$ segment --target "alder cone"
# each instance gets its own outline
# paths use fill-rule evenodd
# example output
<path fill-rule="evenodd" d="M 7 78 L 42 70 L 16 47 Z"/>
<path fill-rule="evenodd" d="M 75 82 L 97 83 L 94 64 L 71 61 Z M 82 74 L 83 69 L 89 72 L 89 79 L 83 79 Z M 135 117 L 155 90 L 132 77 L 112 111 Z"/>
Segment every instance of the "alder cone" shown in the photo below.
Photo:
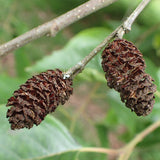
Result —
<path fill-rule="evenodd" d="M 153 83 L 154 80 L 149 75 L 145 73 L 145 64 L 142 53 L 138 50 L 134 44 L 126 40 L 122 39 L 116 39 L 107 46 L 104 50 L 102 54 L 102 67 L 105 73 L 105 76 L 107 80 L 107 83 L 110 88 L 114 88 L 116 91 L 120 92 L 121 99 L 126 105 L 129 108 L 133 111 L 139 116 L 145 116 L 149 114 L 152 110 L 154 103 L 154 92 L 156 91 L 156 87 Z"/>
<path fill-rule="evenodd" d="M 26 81 L 25 84 L 22 84 L 19 89 L 14 92 L 13 94 L 14 96 L 9 99 L 8 100 L 7 106 L 13 106 L 8 110 L 7 114 L 7 118 L 9 118 L 9 122 L 11 125 L 11 129 L 20 129 L 25 127 L 30 129 L 35 123 L 35 125 L 39 125 L 48 113 L 52 112 L 56 109 L 59 104 L 64 104 L 69 98 L 73 91 L 73 88 L 71 87 L 72 83 L 72 79 L 63 79 L 63 72 L 57 69 L 55 70 L 49 70 L 45 72 L 43 72 L 38 75 L 36 75 Z"/>

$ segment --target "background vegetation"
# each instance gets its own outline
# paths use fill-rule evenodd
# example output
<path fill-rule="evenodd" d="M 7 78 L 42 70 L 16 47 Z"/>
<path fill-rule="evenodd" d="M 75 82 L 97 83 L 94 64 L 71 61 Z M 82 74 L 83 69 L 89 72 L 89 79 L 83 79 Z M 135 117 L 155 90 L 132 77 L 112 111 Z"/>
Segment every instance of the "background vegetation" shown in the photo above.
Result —
<path fill-rule="evenodd" d="M 159 8 L 160 4 L 159 0 L 153 0 L 138 18 L 134 24 L 130 33 L 124 36 L 126 39 L 135 43 L 143 53 L 147 66 L 146 70 L 155 80 L 155 84 L 157 85 L 156 100 L 153 111 L 148 117 L 138 117 L 128 109 L 124 105 L 120 100 L 119 94 L 115 91 L 108 88 L 104 76 L 101 66 L 101 54 L 99 54 L 89 63 L 84 71 L 75 78 L 74 83 L 74 93 L 67 104 L 58 107 L 55 113 L 47 116 L 40 126 L 34 127 L 30 130 L 25 129 L 18 131 L 11 131 L 6 117 L 6 109 L 5 104 L 15 89 L 32 75 L 48 69 L 60 68 L 65 71 L 74 65 L 86 55 L 94 48 L 121 23 L 124 18 L 134 9 L 140 0 L 131 1 L 123 0 L 119 0 L 118 2 L 83 19 L 60 32 L 54 38 L 46 37 L 41 38 L 15 51 L 0 59 L 0 159 L 7 160 L 30 159 L 43 159 L 48 160 L 53 159 L 76 160 L 80 159 L 87 160 L 98 160 L 115 159 L 113 157 L 98 153 L 80 153 L 75 150 L 84 146 L 91 146 L 111 148 L 119 148 L 123 146 L 132 139 L 135 135 L 143 130 L 155 121 L 159 119 L 160 115 L 160 84 L 160 26 L 160 12 Z M 43 23 L 87 1 L 85 0 L 50 0 L 43 1 L 39 0 L 28 1 L 10 0 L 0 0 L 1 9 L 0 12 L 0 44 L 6 42 L 38 25 Z M 157 129 L 143 140 L 136 148 L 129 159 L 133 160 L 160 160 L 160 135 L 159 137 L 160 129 Z"/>

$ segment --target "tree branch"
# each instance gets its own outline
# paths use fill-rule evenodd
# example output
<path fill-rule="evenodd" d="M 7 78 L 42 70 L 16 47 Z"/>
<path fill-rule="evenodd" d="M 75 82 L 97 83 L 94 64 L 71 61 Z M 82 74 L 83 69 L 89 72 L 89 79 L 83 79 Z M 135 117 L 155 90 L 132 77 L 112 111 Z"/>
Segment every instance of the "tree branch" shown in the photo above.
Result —
<path fill-rule="evenodd" d="M 137 17 L 142 11 L 145 7 L 150 1 L 151 0 L 142 0 L 142 1 L 129 17 L 117 28 L 107 37 L 94 49 L 82 60 L 77 64 L 73 67 L 68 70 L 64 75 L 64 78 L 73 77 L 75 76 L 82 71 L 91 59 L 104 47 L 108 44 L 110 40 L 116 37 L 121 38 L 122 38 L 124 34 L 131 30 L 131 27 L 133 23 Z"/>
<path fill-rule="evenodd" d="M 154 123 L 150 125 L 150 126 L 140 133 L 131 141 L 125 146 L 123 148 L 117 149 L 102 148 L 90 147 L 86 147 L 79 149 L 77 149 L 77 151 L 82 152 L 93 152 L 102 153 L 110 155 L 119 156 L 118 160 L 128 160 L 129 157 L 133 150 L 136 145 L 140 142 L 149 134 L 159 127 L 160 127 L 160 121 L 158 121 Z"/>
<path fill-rule="evenodd" d="M 117 33 L 119 38 L 122 38 L 124 34 L 129 32 L 131 29 L 131 27 L 133 23 L 138 16 L 143 10 L 151 0 L 142 0 L 142 1 L 138 6 L 133 12 L 126 20 L 123 24 L 123 28 L 122 28 L 117 32 L 119 33 Z"/>
<path fill-rule="evenodd" d="M 91 152 L 98 153 L 102 153 L 110 155 L 115 155 L 113 156 L 118 155 L 121 153 L 121 149 L 114 149 L 104 148 L 100 148 L 96 147 L 98 148 L 94 147 L 85 147 L 80 149 L 77 151 L 82 152 Z"/>
<path fill-rule="evenodd" d="M 159 127 L 160 127 L 160 121 L 158 121 L 154 123 L 147 128 L 136 136 L 132 141 L 123 148 L 122 147 L 123 152 L 119 157 L 119 159 L 117 160 L 128 160 L 128 159 L 136 145 L 140 142 L 149 134 Z"/>
<path fill-rule="evenodd" d="M 10 52 L 15 50 L 15 49 L 19 48 L 32 41 L 46 35 L 49 36 L 49 35 L 54 36 L 61 30 L 66 27 L 75 22 L 100 9 L 105 7 L 118 0 L 91 0 L 87 2 L 68 12 L 54 19 L 35 28 L 19 36 L 8 42 L 1 45 L 0 48 L 0 56 L 3 56 Z"/>

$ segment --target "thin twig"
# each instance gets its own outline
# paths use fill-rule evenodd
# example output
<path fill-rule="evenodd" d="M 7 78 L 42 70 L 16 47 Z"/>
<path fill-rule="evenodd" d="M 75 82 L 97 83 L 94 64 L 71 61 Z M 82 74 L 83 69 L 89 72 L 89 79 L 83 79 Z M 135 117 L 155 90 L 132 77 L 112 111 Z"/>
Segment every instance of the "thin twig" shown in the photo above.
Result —
<path fill-rule="evenodd" d="M 86 147 L 78 149 L 79 152 L 93 152 L 102 153 L 110 155 L 119 156 L 119 159 L 117 160 L 128 160 L 128 159 L 134 148 L 137 144 L 141 141 L 149 134 L 159 127 L 160 127 L 160 121 L 158 121 L 154 123 L 147 128 L 136 136 L 133 140 L 128 143 L 125 147 L 118 149 L 101 148 L 91 147 Z"/>
<path fill-rule="evenodd" d="M 108 44 L 110 40 L 117 36 L 118 38 L 122 38 L 124 34 L 131 30 L 131 27 L 133 23 L 137 17 L 142 11 L 145 7 L 150 1 L 151 0 L 142 0 L 142 1 L 129 17 L 117 28 L 107 37 L 94 49 L 82 60 L 77 64 L 73 67 L 68 70 L 64 75 L 64 78 L 73 77 L 75 76 L 82 71 L 91 59 L 103 48 Z"/>
<path fill-rule="evenodd" d="M 35 28 L 19 36 L 8 42 L 1 45 L 0 48 L 0 56 L 3 56 L 10 52 L 15 50 L 15 49 L 19 48 L 32 41 L 46 35 L 49 36 L 49 35 L 54 36 L 61 30 L 66 27 L 75 22 L 85 17 L 90 14 L 95 12 L 100 9 L 105 7 L 118 0 L 91 0 L 87 2 L 68 12 L 54 19 Z"/>
<path fill-rule="evenodd" d="M 138 6 L 126 20 L 123 24 L 123 28 L 122 28 L 117 32 L 119 33 L 117 33 L 119 38 L 122 38 L 124 34 L 129 32 L 131 29 L 131 27 L 133 23 L 138 16 L 143 10 L 151 0 L 142 0 L 142 1 Z"/>
<path fill-rule="evenodd" d="M 90 54 L 86 56 L 83 60 L 78 63 L 73 67 L 68 70 L 64 75 L 64 78 L 73 77 L 75 76 L 82 71 L 91 59 L 96 55 L 97 55 L 98 51 L 99 53 L 103 47 L 108 43 L 109 43 L 109 42 L 117 33 L 117 32 L 121 27 L 120 25 L 116 30 L 111 33 L 107 38 L 94 49 L 89 53 Z"/>
<path fill-rule="evenodd" d="M 118 160 L 128 160 L 128 159 L 136 145 L 140 142 L 149 134 L 159 127 L 160 127 L 160 121 L 158 121 L 154 123 L 147 128 L 136 136 L 132 141 L 123 148 L 123 151 L 121 155 L 120 155 Z"/>
<path fill-rule="evenodd" d="M 83 152 L 88 152 L 101 153 L 110 155 L 119 156 L 119 160 L 126 160 L 128 159 L 123 159 L 124 156 L 127 155 L 130 150 L 131 149 L 135 149 L 133 148 L 149 134 L 159 127 L 160 127 L 160 121 L 157 121 L 152 124 L 147 128 L 136 136 L 133 140 L 128 143 L 125 147 L 117 149 L 104 148 L 100 147 L 84 147 L 76 149 L 72 149 L 65 152 L 59 153 L 58 153 L 58 155 L 64 153 L 69 152 L 78 152 L 79 154 Z M 30 160 L 43 159 L 49 157 L 47 158 L 57 155 L 57 154 L 53 153 L 54 154 L 51 154 L 47 156 L 43 156 L 31 159 L 28 160 Z M 132 147 L 133 145 L 134 147 Z"/>
<path fill-rule="evenodd" d="M 96 152 L 94 153 L 98 152 L 96 153 L 102 153 L 110 155 L 119 155 L 121 153 L 121 149 L 112 149 L 104 148 L 100 148 L 96 147 L 98 148 L 94 147 L 86 147 L 79 149 L 79 152 Z"/>

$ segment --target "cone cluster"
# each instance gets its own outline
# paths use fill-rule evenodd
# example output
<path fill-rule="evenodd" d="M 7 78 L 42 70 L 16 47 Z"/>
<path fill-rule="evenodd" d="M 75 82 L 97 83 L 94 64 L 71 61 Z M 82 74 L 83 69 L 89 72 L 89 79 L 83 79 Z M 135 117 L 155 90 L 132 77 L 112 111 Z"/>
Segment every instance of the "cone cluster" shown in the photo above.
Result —
<path fill-rule="evenodd" d="M 116 39 L 107 46 L 104 50 L 102 54 L 102 67 L 105 73 L 105 76 L 107 80 L 107 83 L 110 88 L 114 88 L 116 91 L 120 92 L 121 99 L 125 104 L 125 105 L 133 111 L 139 116 L 145 116 L 149 114 L 152 110 L 154 103 L 154 92 L 156 91 L 156 87 L 153 83 L 154 80 L 151 77 L 151 76 L 146 73 L 145 72 L 145 63 L 142 54 L 136 47 L 134 44 L 126 40 L 122 39 Z"/>
<path fill-rule="evenodd" d="M 9 118 L 9 122 L 11 125 L 11 129 L 20 129 L 25 127 L 30 129 L 35 123 L 35 125 L 39 125 L 44 119 L 47 114 L 54 111 L 57 107 L 60 104 L 64 104 L 69 98 L 73 91 L 72 84 L 72 80 L 70 79 L 65 79 L 64 80 L 62 71 L 61 71 L 57 69 L 55 70 L 49 70 L 45 72 L 40 73 L 39 75 L 36 75 L 26 81 L 25 84 L 21 85 L 20 88 L 13 93 L 14 96 L 9 99 L 7 105 L 8 106 L 13 106 L 8 110 L 7 114 L 7 118 Z"/>

